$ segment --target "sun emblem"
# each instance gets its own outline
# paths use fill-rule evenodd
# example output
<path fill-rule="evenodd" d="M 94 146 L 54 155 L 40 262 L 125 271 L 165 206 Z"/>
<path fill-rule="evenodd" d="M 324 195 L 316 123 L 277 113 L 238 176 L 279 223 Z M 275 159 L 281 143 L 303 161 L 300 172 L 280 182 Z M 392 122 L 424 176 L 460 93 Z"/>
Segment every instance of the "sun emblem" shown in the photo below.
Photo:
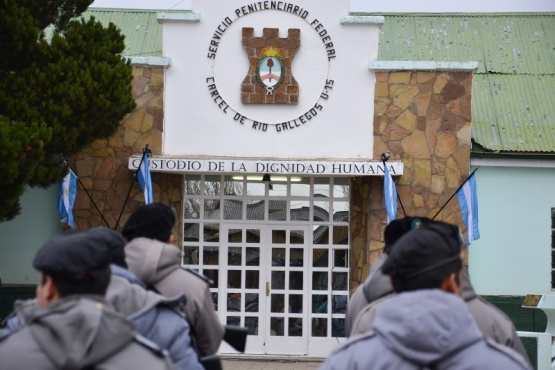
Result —
<path fill-rule="evenodd" d="M 267 95 L 272 95 L 274 88 L 282 82 L 284 75 L 283 55 L 281 50 L 272 46 L 263 48 L 259 55 L 259 60 L 256 67 L 256 75 L 260 84 L 265 87 Z"/>

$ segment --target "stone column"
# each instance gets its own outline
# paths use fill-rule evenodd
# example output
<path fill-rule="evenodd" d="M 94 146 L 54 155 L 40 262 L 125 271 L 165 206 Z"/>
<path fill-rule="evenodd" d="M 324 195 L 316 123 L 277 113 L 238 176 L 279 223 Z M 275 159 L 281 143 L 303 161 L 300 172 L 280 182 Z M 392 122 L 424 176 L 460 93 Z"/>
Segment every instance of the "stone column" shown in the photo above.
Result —
<path fill-rule="evenodd" d="M 407 215 L 433 218 L 469 174 L 471 142 L 471 94 L 472 72 L 443 72 L 395 71 L 391 72 L 376 72 L 374 119 L 374 158 L 379 158 L 381 153 L 387 151 L 391 152 L 391 160 L 402 160 L 404 165 L 403 176 L 394 176 L 399 196 Z M 351 254 L 351 290 L 355 289 L 359 282 L 366 278 L 368 267 L 383 250 L 383 234 L 386 224 L 386 216 L 383 194 L 383 177 L 370 177 L 367 184 L 363 179 L 353 179 L 353 202 L 370 198 L 367 216 L 364 209 L 358 212 L 359 205 L 353 204 L 351 230 L 352 249 Z M 466 233 L 456 196 L 445 207 L 434 219 L 458 225 Z M 398 201 L 398 217 L 404 217 L 401 205 Z M 362 241 L 367 233 L 367 242 Z"/>

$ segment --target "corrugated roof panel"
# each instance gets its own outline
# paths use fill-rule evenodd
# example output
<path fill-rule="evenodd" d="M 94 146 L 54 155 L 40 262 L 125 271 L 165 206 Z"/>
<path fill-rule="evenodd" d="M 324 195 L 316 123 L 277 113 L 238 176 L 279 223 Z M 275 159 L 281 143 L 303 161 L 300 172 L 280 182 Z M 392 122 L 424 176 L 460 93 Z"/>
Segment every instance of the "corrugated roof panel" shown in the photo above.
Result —
<path fill-rule="evenodd" d="M 494 107 L 492 95 L 490 92 L 489 80 L 486 74 L 474 75 L 472 83 L 472 115 L 473 119 L 472 124 L 472 138 L 480 137 L 479 143 L 486 148 L 491 150 L 498 151 L 502 150 L 502 146 L 497 127 L 496 110 Z"/>
<path fill-rule="evenodd" d="M 522 16 L 488 15 L 402 16 L 386 16 L 380 37 L 379 60 L 420 61 L 424 60 L 443 61 L 479 61 L 478 73 L 488 72 L 518 74 L 555 74 L 555 18 L 551 15 L 530 15 Z"/>
<path fill-rule="evenodd" d="M 485 46 L 484 51 L 487 58 L 485 58 L 487 72 L 513 74 L 528 74 L 555 73 L 555 50 L 548 50 L 549 40 L 554 35 L 546 35 L 543 26 L 544 21 L 555 21 L 555 17 L 536 17 L 499 16 L 495 17 L 481 17 L 481 26 L 479 30 L 482 41 Z"/>
<path fill-rule="evenodd" d="M 380 37 L 379 60 L 422 61 L 446 61 L 450 62 L 473 61 L 479 61 L 479 72 L 485 72 L 480 35 L 475 26 L 475 20 L 471 17 L 418 16 L 386 16 Z"/>
<path fill-rule="evenodd" d="M 127 56 L 162 56 L 162 28 L 156 19 L 157 11 L 151 11 L 121 10 L 111 9 L 90 9 L 82 15 L 86 18 L 92 16 L 106 26 L 111 22 L 118 26 L 125 36 L 125 48 L 123 54 Z"/>
<path fill-rule="evenodd" d="M 555 102 L 553 98 L 555 91 L 555 75 L 513 75 L 489 74 L 475 76 L 473 83 L 473 100 L 472 104 L 473 114 L 472 137 L 485 148 L 495 151 L 539 152 L 555 152 Z"/>

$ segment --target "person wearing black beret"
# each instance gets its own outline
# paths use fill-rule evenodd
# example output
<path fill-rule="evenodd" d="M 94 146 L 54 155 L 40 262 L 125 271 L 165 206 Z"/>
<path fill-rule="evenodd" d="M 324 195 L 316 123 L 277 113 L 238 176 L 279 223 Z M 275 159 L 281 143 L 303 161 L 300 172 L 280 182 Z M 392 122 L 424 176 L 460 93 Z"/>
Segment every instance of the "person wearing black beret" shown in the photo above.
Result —
<path fill-rule="evenodd" d="M 107 290 L 106 299 L 113 307 L 119 313 L 131 320 L 140 334 L 166 350 L 173 363 L 175 370 L 199 370 L 204 369 L 192 344 L 191 331 L 190 325 L 182 313 L 180 308 L 187 302 L 183 295 L 172 297 L 165 297 L 147 288 L 127 267 L 124 250 L 125 240 L 121 234 L 115 230 L 103 227 L 90 229 L 90 233 L 107 245 L 109 249 L 111 276 L 110 283 Z"/>
<path fill-rule="evenodd" d="M 509 348 L 485 339 L 461 296 L 461 275 L 463 264 L 462 247 L 463 243 L 458 227 L 442 222 L 426 223 L 404 234 L 397 242 L 382 267 L 382 272 L 390 277 L 396 294 L 385 300 L 375 319 L 372 331 L 351 337 L 330 355 L 320 369 L 324 370 L 377 369 L 467 369 L 520 370 L 532 369 L 522 356 Z"/>
<path fill-rule="evenodd" d="M 112 310 L 105 300 L 104 295 L 110 281 L 110 259 L 107 245 L 95 238 L 87 231 L 69 231 L 54 237 L 40 248 L 33 261 L 33 265 L 39 272 L 39 282 L 37 288 L 37 304 L 25 305 L 26 310 L 16 313 L 24 326 L 0 338 L 0 369 L 80 369 L 97 368 L 132 369 L 142 368 L 155 369 L 173 369 L 172 364 L 166 353 L 137 334 L 132 323 Z"/>
<path fill-rule="evenodd" d="M 487 338 L 512 349 L 519 353 L 529 363 L 528 355 L 516 331 L 514 324 L 506 314 L 492 304 L 477 295 L 472 286 L 467 268 L 463 267 L 460 278 L 461 295 L 480 330 Z M 372 330 L 377 313 L 394 292 L 390 277 L 384 274 L 381 269 L 385 261 L 385 257 L 374 263 L 371 271 L 373 279 L 367 279 L 362 290 L 366 295 L 353 296 L 349 302 L 350 312 L 356 309 L 356 317 L 351 317 L 350 334 L 355 335 L 368 332 Z M 407 232 L 424 224 L 434 223 L 442 225 L 442 223 L 425 218 L 408 217 L 392 221 L 386 228 L 385 234 L 386 246 L 391 254 L 394 242 L 389 242 L 392 238 L 396 241 Z M 362 303 L 367 296 L 372 297 L 367 304 L 362 307 Z M 407 264 L 411 262 L 417 265 L 426 263 L 424 261 L 407 261 Z M 415 280 L 411 283 L 420 286 L 419 281 Z M 385 292 L 386 294 L 377 295 L 376 292 Z M 460 243 L 463 243 L 461 238 Z"/>
<path fill-rule="evenodd" d="M 187 302 L 184 307 L 183 311 L 194 332 L 195 346 L 201 358 L 215 354 L 218 350 L 225 333 L 224 327 L 221 323 L 215 311 L 209 287 L 209 279 L 189 269 L 182 268 L 181 263 L 182 258 L 180 249 L 173 245 L 173 237 L 172 233 L 175 222 L 175 214 L 171 207 L 157 203 L 146 205 L 141 205 L 132 213 L 122 229 L 122 233 L 127 241 L 125 248 L 125 260 L 129 270 L 147 285 L 163 295 L 170 297 L 182 294 L 186 296 Z"/>
<path fill-rule="evenodd" d="M 355 291 L 349 299 L 346 316 L 346 328 L 348 337 L 355 326 L 357 318 L 367 305 L 374 301 L 383 299 L 394 293 L 390 278 L 382 273 L 381 268 L 387 257 L 393 248 L 396 241 L 407 232 L 418 227 L 423 223 L 431 221 L 430 219 L 422 217 L 414 217 L 408 216 L 398 219 L 392 220 L 386 227 L 384 231 L 384 241 L 385 243 L 383 252 L 373 263 L 366 279 Z"/>

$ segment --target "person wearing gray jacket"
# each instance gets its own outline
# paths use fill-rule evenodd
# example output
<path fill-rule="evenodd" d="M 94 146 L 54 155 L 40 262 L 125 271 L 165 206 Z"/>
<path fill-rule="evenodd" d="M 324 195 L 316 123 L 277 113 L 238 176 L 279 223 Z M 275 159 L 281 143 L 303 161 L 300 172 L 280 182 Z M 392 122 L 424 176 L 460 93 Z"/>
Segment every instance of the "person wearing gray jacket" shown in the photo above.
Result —
<path fill-rule="evenodd" d="M 367 278 L 363 285 L 359 286 L 349 301 L 346 321 L 349 335 L 355 335 L 369 332 L 373 328 L 375 317 L 385 302 L 394 292 L 389 276 L 384 275 L 381 269 L 388 255 L 394 247 L 396 241 L 407 232 L 425 223 L 436 222 L 427 218 L 422 218 L 408 216 L 404 218 L 393 220 L 386 228 L 384 234 L 385 243 L 384 254 L 375 261 Z M 505 345 L 515 350 L 525 359 L 529 361 L 528 355 L 517 333 L 513 323 L 508 316 L 499 309 L 476 294 L 472 286 L 466 266 L 461 274 L 462 297 L 467 304 L 469 310 L 482 333 L 488 338 L 500 344 Z"/>
<path fill-rule="evenodd" d="M 470 282 L 467 269 L 464 267 L 460 278 L 462 291 L 461 296 L 465 302 L 470 313 L 476 322 L 477 326 L 485 337 L 501 345 L 507 346 L 520 354 L 525 360 L 529 362 L 528 355 L 517 333 L 513 323 L 506 314 L 499 309 L 476 294 Z M 376 300 L 366 306 L 359 314 L 352 327 L 351 335 L 358 335 L 372 331 L 374 326 L 374 322 L 378 313 L 391 295 L 387 295 Z"/>
<path fill-rule="evenodd" d="M 384 231 L 384 242 L 385 242 L 383 254 L 378 257 L 373 264 L 365 281 L 358 287 L 350 298 L 347 306 L 346 321 L 346 332 L 347 336 L 351 335 L 356 319 L 369 303 L 389 295 L 393 293 L 393 288 L 390 281 L 390 278 L 382 273 L 381 268 L 387 257 L 391 251 L 395 243 L 403 234 L 425 222 L 431 221 L 427 218 L 415 217 L 408 216 L 403 218 L 392 220 L 386 227 Z"/>
<path fill-rule="evenodd" d="M 122 232 L 127 241 L 125 248 L 125 259 L 129 270 L 150 288 L 154 289 L 161 294 L 170 297 L 183 294 L 187 297 L 187 302 L 184 307 L 184 312 L 193 332 L 194 344 L 201 358 L 216 353 L 224 336 L 224 327 L 220 322 L 215 311 L 207 279 L 191 270 L 181 268 L 181 251 L 172 244 L 173 240 L 172 231 L 175 221 L 174 213 L 171 208 L 161 204 L 154 203 L 140 206 L 133 212 L 123 227 Z"/>
<path fill-rule="evenodd" d="M 17 313 L 23 321 L 23 327 L 0 338 L 0 369 L 37 369 L 41 370 L 68 369 L 139 369 L 168 370 L 173 368 L 171 361 L 164 350 L 137 334 L 135 327 L 130 321 L 113 311 L 103 297 L 110 280 L 110 264 L 108 251 L 98 254 L 98 241 L 87 236 L 86 232 L 65 232 L 51 239 L 39 249 L 33 261 L 33 265 L 39 272 L 39 283 L 37 287 L 37 304 L 30 309 Z"/>
<path fill-rule="evenodd" d="M 324 370 L 375 369 L 424 369 L 449 370 L 468 369 L 518 370 L 531 369 L 528 363 L 515 351 L 485 339 L 460 296 L 461 291 L 460 278 L 462 267 L 461 239 L 458 227 L 440 222 L 434 222 L 410 231 L 400 238 L 382 268 L 382 272 L 390 277 L 396 294 L 385 300 L 375 319 L 373 331 L 352 337 L 329 356 L 320 369 Z"/>
<path fill-rule="evenodd" d="M 127 269 L 124 250 L 125 240 L 119 232 L 111 229 L 101 227 L 89 230 L 89 233 L 103 241 L 108 245 L 110 252 L 111 270 L 112 274 L 110 283 L 106 294 L 106 298 L 116 311 L 132 321 L 140 334 L 167 350 L 176 370 L 202 370 L 203 368 L 199 361 L 198 355 L 193 347 L 189 324 L 182 312 L 182 308 L 186 303 L 186 297 L 182 294 L 171 298 L 163 296 L 147 289 L 143 282 Z"/>
<path fill-rule="evenodd" d="M 131 320 L 140 334 L 167 350 L 176 370 L 202 370 L 204 366 L 200 364 L 198 356 L 192 345 L 189 325 L 185 318 L 177 311 L 183 301 L 180 296 L 174 299 L 168 298 L 154 292 L 146 290 L 131 272 L 112 264 L 112 278 L 106 296 L 107 301 L 113 306 L 116 311 Z"/>

